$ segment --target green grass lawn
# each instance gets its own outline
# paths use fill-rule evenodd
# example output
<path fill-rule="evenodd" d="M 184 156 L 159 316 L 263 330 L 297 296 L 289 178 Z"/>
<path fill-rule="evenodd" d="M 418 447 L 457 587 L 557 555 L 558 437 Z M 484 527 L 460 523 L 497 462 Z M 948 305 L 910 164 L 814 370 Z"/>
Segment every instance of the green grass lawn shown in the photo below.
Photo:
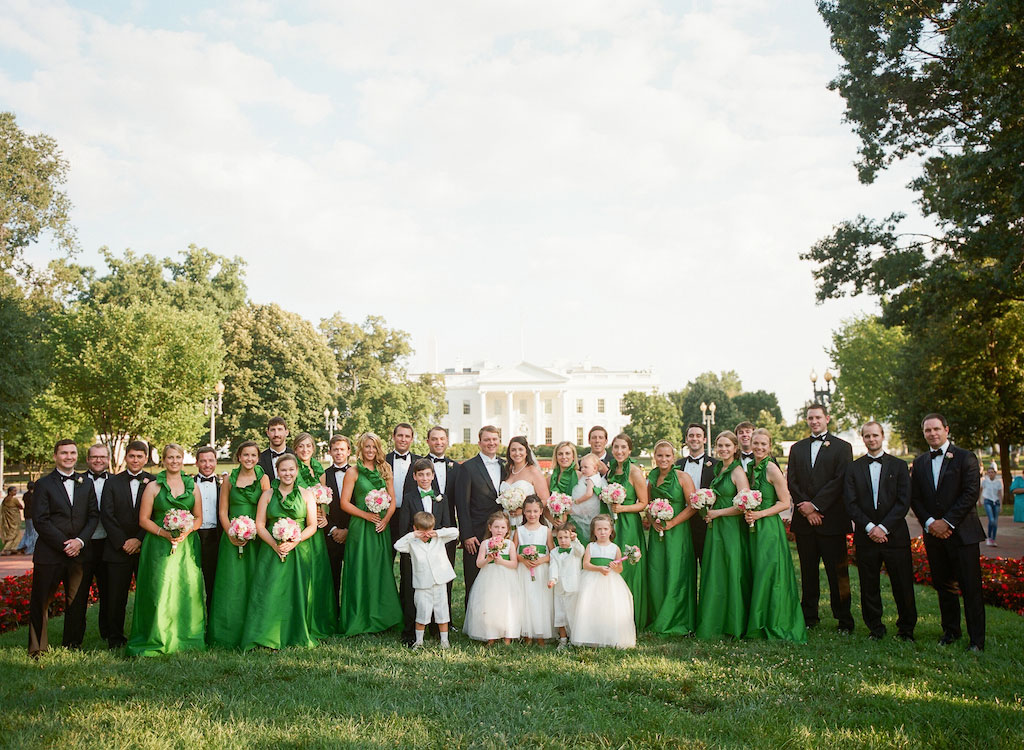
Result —
<path fill-rule="evenodd" d="M 432 747 L 668 748 L 673 747 L 853 748 L 1021 748 L 1024 743 L 1024 617 L 988 607 L 987 651 L 981 655 L 967 654 L 962 643 L 944 649 L 935 644 L 940 634 L 935 592 L 918 586 L 918 643 L 870 642 L 861 623 L 853 637 L 839 637 L 823 602 L 823 621 L 806 646 L 760 642 L 714 643 L 643 635 L 632 651 L 578 649 L 565 654 L 523 645 L 483 647 L 456 634 L 452 651 L 411 652 L 397 645 L 397 634 L 335 640 L 316 649 L 242 654 L 222 651 L 133 660 L 103 650 L 96 634 L 96 607 L 91 608 L 89 636 L 83 652 L 52 651 L 36 663 L 27 658 L 25 628 L 0 636 L 0 747 L 348 747 L 371 748 Z M 885 582 L 886 626 L 895 633 L 895 611 Z M 50 641 L 59 643 L 62 619 L 51 620 Z M 457 588 L 455 622 L 461 623 L 461 588 Z M 858 593 L 853 572 L 855 612 Z"/>

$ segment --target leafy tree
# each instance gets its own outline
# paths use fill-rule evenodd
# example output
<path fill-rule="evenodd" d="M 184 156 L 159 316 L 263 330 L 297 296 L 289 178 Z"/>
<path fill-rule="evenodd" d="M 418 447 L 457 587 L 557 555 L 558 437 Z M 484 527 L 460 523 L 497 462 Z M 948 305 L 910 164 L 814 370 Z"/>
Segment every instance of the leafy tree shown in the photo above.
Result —
<path fill-rule="evenodd" d="M 405 376 L 404 360 L 412 353 L 409 334 L 403 331 L 388 328 L 384 319 L 378 316 L 369 316 L 361 325 L 345 321 L 341 315 L 337 313 L 332 317 L 321 321 L 320 328 L 336 358 L 338 373 L 338 387 L 342 410 L 350 408 L 349 401 L 355 398 L 364 382 L 371 379 L 384 380 Z"/>
<path fill-rule="evenodd" d="M 732 402 L 735 408 L 739 421 L 750 421 L 762 427 L 760 420 L 762 412 L 766 412 L 773 417 L 773 421 L 777 423 L 782 421 L 781 409 L 776 394 L 761 390 L 741 393 L 732 398 Z"/>
<path fill-rule="evenodd" d="M 223 372 L 225 386 L 224 413 L 220 420 L 225 435 L 231 435 L 233 445 L 247 439 L 265 440 L 266 421 L 273 416 L 280 416 L 286 419 L 293 434 L 303 430 L 315 433 L 322 429 L 324 408 L 335 401 L 336 363 L 324 337 L 305 319 L 274 304 L 260 305 L 249 303 L 233 312 L 224 323 L 223 332 L 227 354 Z"/>
<path fill-rule="evenodd" d="M 902 363 L 908 342 L 901 326 L 886 327 L 878 316 L 861 316 L 844 322 L 840 328 L 833 332 L 830 358 L 840 371 L 836 381 L 836 392 L 832 410 L 837 419 L 856 427 L 871 419 L 890 422 L 896 418 L 900 405 L 897 395 L 900 391 Z"/>
<path fill-rule="evenodd" d="M 702 402 L 709 404 L 714 403 L 716 407 L 715 418 L 715 423 L 712 429 L 711 439 L 720 432 L 724 430 L 732 430 L 739 421 L 737 411 L 727 392 L 719 385 L 703 381 L 692 381 L 689 386 L 683 404 L 681 426 L 690 423 L 703 423 L 703 417 L 699 406 Z"/>
<path fill-rule="evenodd" d="M 743 392 L 742 382 L 738 374 L 733 369 L 728 371 L 723 371 L 718 374 L 708 371 L 702 373 L 695 378 L 688 386 L 699 385 L 712 388 L 718 388 L 725 392 L 729 398 L 733 398 Z"/>
<path fill-rule="evenodd" d="M 387 440 L 397 422 L 407 422 L 413 425 L 415 434 L 418 438 L 417 449 L 422 453 L 426 448 L 425 438 L 428 429 L 438 423 L 447 410 L 446 394 L 443 379 L 430 375 L 423 375 L 415 380 L 396 382 L 372 377 L 364 380 L 344 417 L 342 424 L 343 433 L 353 437 L 371 430 Z"/>
<path fill-rule="evenodd" d="M 46 322 L 23 290 L 7 272 L 0 272 L 0 349 L 3 353 L 3 365 L 0 369 L 0 424 L 8 426 L 25 417 L 37 396 L 48 385 L 47 368 L 50 357 L 50 352 L 45 340 Z"/>
<path fill-rule="evenodd" d="M 78 442 L 80 455 L 84 457 L 85 451 L 94 439 L 95 432 L 86 416 L 58 394 L 54 388 L 50 387 L 37 396 L 33 402 L 26 417 L 10 424 L 10 430 L 5 436 L 7 460 L 24 465 L 31 476 L 37 476 L 48 468 L 52 468 L 54 443 L 56 439 L 71 438 Z"/>
<path fill-rule="evenodd" d="M 658 441 L 663 439 L 671 441 L 678 448 L 682 442 L 682 431 L 675 406 L 665 395 L 657 393 L 650 394 L 637 391 L 629 391 L 623 397 L 623 413 L 630 417 L 630 423 L 624 428 L 624 432 L 629 435 L 634 444 L 634 451 L 650 451 Z"/>
<path fill-rule="evenodd" d="M 776 418 L 775 414 L 766 409 L 760 412 L 755 420 L 751 420 L 761 428 L 768 430 L 772 438 L 772 453 L 776 456 L 782 456 L 783 453 L 781 443 L 785 439 L 784 434 L 783 427 Z"/>

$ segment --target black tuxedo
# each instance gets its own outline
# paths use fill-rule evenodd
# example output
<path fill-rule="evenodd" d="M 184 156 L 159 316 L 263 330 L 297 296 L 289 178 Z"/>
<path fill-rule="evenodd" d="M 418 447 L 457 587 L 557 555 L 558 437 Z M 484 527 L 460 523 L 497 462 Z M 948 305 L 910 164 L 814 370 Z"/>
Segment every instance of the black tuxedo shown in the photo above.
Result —
<path fill-rule="evenodd" d="M 897 627 L 899 635 L 912 637 L 917 619 L 910 540 L 906 518 L 910 505 L 910 476 L 905 461 L 883 453 L 879 471 L 876 508 L 871 472 L 872 460 L 865 455 L 848 466 L 844 482 L 844 503 L 855 528 L 854 537 L 861 592 L 862 616 L 871 634 L 880 637 L 886 632 L 881 620 L 883 614 L 880 585 L 880 575 L 883 562 L 889 576 L 898 613 Z M 883 527 L 888 540 L 881 544 L 870 539 L 867 530 L 869 523 Z"/>
<path fill-rule="evenodd" d="M 110 614 L 109 567 L 106 559 L 106 537 L 95 538 L 82 552 L 80 556 L 83 566 L 83 580 L 82 585 L 90 590 L 94 579 L 96 585 L 98 597 L 98 624 L 101 639 L 106 642 L 110 635 L 108 625 Z M 102 521 L 102 488 L 105 484 L 106 478 L 97 489 L 97 479 L 90 472 L 84 476 L 94 483 L 94 488 L 100 508 L 101 519 L 96 530 L 103 530 Z M 114 475 L 107 473 L 107 480 Z"/>
<path fill-rule="evenodd" d="M 852 445 L 830 433 L 826 432 L 813 466 L 811 462 L 811 437 L 796 442 L 790 450 L 787 474 L 787 481 L 793 504 L 791 528 L 796 537 L 801 570 L 802 606 L 805 622 L 812 627 L 818 623 L 819 579 L 819 560 L 823 563 L 829 584 L 831 607 L 841 630 L 852 630 L 854 625 L 851 608 L 846 536 L 851 526 L 843 498 L 846 469 L 852 461 Z M 821 526 L 812 526 L 796 506 L 803 502 L 811 502 L 824 517 Z"/>
<path fill-rule="evenodd" d="M 400 515 L 398 536 L 392 541 L 396 541 L 413 530 L 413 516 L 420 511 L 431 513 L 435 518 L 434 529 L 454 526 L 449 508 L 448 498 L 435 491 L 435 497 L 430 502 L 424 503 L 418 487 L 414 482 L 412 487 L 406 489 L 403 498 L 403 505 L 395 515 Z M 400 558 L 400 579 L 399 592 L 402 605 L 404 621 L 402 636 L 404 642 L 409 643 L 415 641 L 415 610 L 413 576 L 411 557 L 408 553 L 401 553 Z M 450 559 L 454 554 L 455 541 L 445 545 Z M 450 609 L 451 581 L 448 587 L 449 605 Z"/>
<path fill-rule="evenodd" d="M 978 459 L 973 453 L 950 444 L 943 458 L 936 488 L 932 474 L 931 455 L 927 451 L 914 460 L 911 484 L 911 505 L 923 528 L 929 519 L 944 520 L 954 528 L 948 539 L 940 539 L 925 531 L 923 536 L 934 586 L 938 593 L 943 634 L 955 640 L 961 636 L 959 599 L 956 593 L 957 582 L 964 597 L 965 618 L 971 645 L 984 648 L 985 622 L 979 542 L 986 537 L 975 509 L 980 490 L 980 473 Z"/>
<path fill-rule="evenodd" d="M 217 497 L 217 506 L 218 511 L 213 520 L 216 525 L 212 528 L 197 530 L 200 548 L 200 560 L 206 595 L 205 599 L 208 619 L 213 597 L 214 586 L 222 529 L 220 525 L 219 516 L 221 477 L 215 474 L 214 479 Z M 200 478 L 198 473 L 192 477 L 196 487 L 200 487 Z M 204 515 L 203 521 L 204 525 L 210 521 Z"/>
<path fill-rule="evenodd" d="M 503 510 L 497 499 L 497 491 L 480 454 L 460 464 L 457 476 L 458 482 L 452 497 L 462 542 L 474 537 L 481 543 L 486 534 L 488 517 L 492 514 Z M 469 554 L 464 546 L 463 555 L 464 577 L 466 588 L 465 594 L 467 603 L 470 589 L 479 571 L 476 564 L 476 556 Z M 504 462 L 499 459 L 499 476 L 504 472 Z"/>
<path fill-rule="evenodd" d="M 33 555 L 33 577 L 30 601 L 29 655 L 35 656 L 48 648 L 47 625 L 49 607 L 60 583 L 64 582 L 66 609 L 62 645 L 73 648 L 80 647 L 84 634 L 89 590 L 83 579 L 83 555 L 92 542 L 91 538 L 99 521 L 99 512 L 93 483 L 82 475 L 73 474 L 72 503 L 69 498 L 61 475 L 55 470 L 36 483 L 33 501 L 33 522 L 39 536 Z M 78 557 L 68 557 L 64 552 L 64 542 L 78 538 L 85 544 Z"/>
<path fill-rule="evenodd" d="M 404 504 L 405 490 L 415 486 L 412 467 L 415 462 L 421 457 L 415 454 L 410 451 L 407 458 L 402 460 L 408 462 L 408 467 L 402 487 L 397 486 L 393 487 L 396 495 L 396 506 L 397 504 L 397 498 L 401 498 Z M 400 538 L 399 529 L 400 508 L 396 508 L 389 522 L 389 527 L 391 534 L 392 542 L 396 541 Z M 386 454 L 386 460 L 392 471 L 392 475 L 394 478 L 394 468 L 396 453 L 392 450 Z M 392 560 L 395 553 L 392 548 Z"/>
<path fill-rule="evenodd" d="M 104 557 L 108 565 L 108 583 L 110 594 L 109 614 L 107 624 L 108 644 L 112 649 L 127 643 L 124 634 L 125 612 L 133 575 L 137 574 L 140 553 L 130 555 L 123 550 L 123 544 L 132 537 L 141 543 L 146 533 L 139 525 L 139 505 L 146 485 L 154 479 L 153 475 L 145 471 L 140 472 L 137 497 L 133 499 L 130 486 L 131 478 L 127 470 L 109 477 L 104 484 L 101 508 L 101 518 L 107 534 Z"/>
<path fill-rule="evenodd" d="M 333 528 L 344 530 L 349 529 L 350 514 L 343 510 L 340 503 L 341 490 L 347 471 L 357 470 L 350 465 L 346 467 L 344 472 L 333 464 L 325 470 L 325 477 L 327 486 L 332 492 L 332 499 L 327 509 L 327 524 L 323 531 L 324 532 L 333 581 L 335 603 L 339 600 L 342 564 L 344 556 L 345 544 L 335 542 L 330 533 Z"/>
<path fill-rule="evenodd" d="M 702 558 L 707 525 L 697 516 L 688 523 L 692 540 L 695 559 L 698 567 Z M 713 479 L 716 466 L 722 462 L 705 454 L 702 461 L 700 484 L 696 489 L 709 488 Z M 676 468 L 685 473 L 686 469 L 687 457 L 675 461 Z"/>
<path fill-rule="evenodd" d="M 276 478 L 274 458 L 270 447 L 261 452 L 259 456 L 258 464 L 267 476 L 270 481 L 272 481 Z M 283 453 L 288 452 L 287 447 Z"/>

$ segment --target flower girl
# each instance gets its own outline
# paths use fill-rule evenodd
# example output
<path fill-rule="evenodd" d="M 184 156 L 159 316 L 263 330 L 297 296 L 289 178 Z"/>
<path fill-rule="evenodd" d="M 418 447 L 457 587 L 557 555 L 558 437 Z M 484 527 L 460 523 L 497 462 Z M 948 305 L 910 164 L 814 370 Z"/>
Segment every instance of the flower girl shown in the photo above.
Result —
<path fill-rule="evenodd" d="M 558 650 L 564 650 L 568 645 L 568 633 L 572 628 L 575 615 L 581 568 L 581 562 L 585 552 L 583 545 L 577 539 L 574 525 L 570 522 L 556 528 L 554 532 L 558 545 L 551 553 L 551 560 L 549 565 L 548 586 L 554 593 L 554 624 L 558 631 L 559 637 Z"/>
<path fill-rule="evenodd" d="M 621 576 L 622 568 L 622 554 L 613 541 L 614 533 L 612 519 L 606 514 L 600 514 L 594 518 L 591 524 L 591 541 L 586 548 L 582 565 L 583 569 L 577 601 L 575 620 L 571 629 L 571 640 L 574 645 L 599 646 L 610 646 L 618 648 L 630 648 L 635 646 L 636 640 L 632 594 Z"/>
<path fill-rule="evenodd" d="M 514 536 L 519 565 L 518 573 L 523 595 L 522 634 L 528 641 L 535 638 L 542 647 L 547 639 L 553 637 L 553 595 L 547 585 L 552 537 L 549 527 L 541 523 L 543 504 L 537 495 L 529 495 L 523 505 L 524 524 L 516 529 Z"/>
<path fill-rule="evenodd" d="M 507 643 L 522 635 L 522 590 L 516 570 L 518 563 L 516 550 L 509 535 L 509 518 L 504 512 L 498 511 L 489 517 L 487 523 L 487 533 L 481 543 L 477 558 L 477 565 L 480 571 L 470 591 L 464 625 L 465 634 L 472 639 L 484 641 L 490 644 L 500 637 Z"/>

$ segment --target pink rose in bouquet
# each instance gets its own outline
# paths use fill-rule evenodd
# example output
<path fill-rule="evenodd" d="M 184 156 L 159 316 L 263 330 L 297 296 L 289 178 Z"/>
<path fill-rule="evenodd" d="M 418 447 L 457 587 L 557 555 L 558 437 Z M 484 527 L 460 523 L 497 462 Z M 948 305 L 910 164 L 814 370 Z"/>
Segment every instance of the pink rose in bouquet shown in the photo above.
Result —
<path fill-rule="evenodd" d="M 366 495 L 364 501 L 368 511 L 369 512 L 378 514 L 380 518 L 384 518 L 386 512 L 391 506 L 392 500 L 385 489 L 370 490 Z"/>
<path fill-rule="evenodd" d="M 600 500 L 608 506 L 612 516 L 613 520 L 617 520 L 618 514 L 610 508 L 614 504 L 620 504 L 624 502 L 627 497 L 627 493 L 623 485 L 616 483 L 610 483 L 601 491 Z"/>
<path fill-rule="evenodd" d="M 703 519 L 706 517 L 708 511 L 714 506 L 716 499 L 713 490 L 706 488 L 697 490 L 689 496 L 689 504 L 698 511 Z"/>
<path fill-rule="evenodd" d="M 627 562 L 633 565 L 638 563 L 642 556 L 640 548 L 634 545 L 625 545 L 623 549 L 623 553 L 622 557 L 616 558 L 613 562 Z"/>
<path fill-rule="evenodd" d="M 273 524 L 271 532 L 274 539 L 281 543 L 288 542 L 298 542 L 301 538 L 302 529 L 294 519 L 288 518 L 281 518 Z M 280 558 L 283 562 L 288 553 L 281 556 L 279 552 Z"/>
<path fill-rule="evenodd" d="M 656 498 L 650 502 L 647 508 L 648 515 L 654 520 L 665 522 L 672 519 L 676 514 L 670 502 L 663 498 Z M 659 537 L 664 538 L 664 530 L 659 530 Z"/>
<path fill-rule="evenodd" d="M 257 532 L 254 520 L 250 516 L 242 515 L 230 520 L 228 531 L 229 536 L 244 542 L 252 541 L 256 536 Z M 243 555 L 244 546 L 238 546 L 238 555 Z"/>
<path fill-rule="evenodd" d="M 492 557 L 492 561 L 500 555 L 505 545 L 505 539 L 501 536 L 493 536 L 486 540 L 487 556 Z"/>
<path fill-rule="evenodd" d="M 195 519 L 192 513 L 183 509 L 171 509 L 165 515 L 161 526 L 171 534 L 171 554 L 175 553 L 179 537 L 183 531 L 193 526 Z"/>
<path fill-rule="evenodd" d="M 745 511 L 752 511 L 761 505 L 762 501 L 762 496 L 760 491 L 747 489 L 739 492 L 734 498 L 733 505 Z M 748 524 L 751 531 L 757 532 L 753 520 Z"/>
<path fill-rule="evenodd" d="M 535 561 L 539 559 L 539 554 L 535 545 L 526 545 L 519 550 L 519 556 L 523 559 L 531 561 Z M 535 580 L 535 568 L 528 568 L 530 572 L 531 581 Z"/>
<path fill-rule="evenodd" d="M 573 504 L 571 496 L 563 493 L 553 492 L 550 496 L 548 502 L 548 507 L 552 516 L 561 518 L 564 521 L 564 515 L 568 513 L 571 509 Z"/>
<path fill-rule="evenodd" d="M 333 493 L 331 489 L 321 484 L 314 484 L 309 490 L 315 502 L 319 505 L 328 505 L 332 501 Z"/>

